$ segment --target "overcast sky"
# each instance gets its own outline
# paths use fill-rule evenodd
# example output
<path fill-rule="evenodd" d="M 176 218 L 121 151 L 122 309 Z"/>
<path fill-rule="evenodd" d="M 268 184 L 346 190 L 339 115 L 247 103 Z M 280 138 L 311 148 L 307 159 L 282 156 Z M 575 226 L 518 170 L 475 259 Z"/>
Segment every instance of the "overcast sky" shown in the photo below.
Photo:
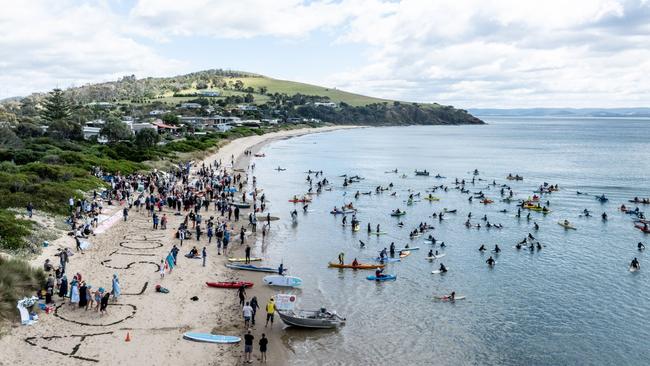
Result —
<path fill-rule="evenodd" d="M 650 98 L 650 1 L 578 0 L 443 0 L 416 0 L 394 1 L 370 0 L 311 1 L 289 0 L 132 0 L 98 1 L 46 0 L 0 0 L 0 98 L 99 81 L 113 80 L 123 75 L 150 76 L 168 76 L 212 68 L 228 68 L 253 72 L 277 78 L 308 82 L 374 96 L 411 101 L 444 103 L 464 108 L 481 107 L 646 107 Z"/>

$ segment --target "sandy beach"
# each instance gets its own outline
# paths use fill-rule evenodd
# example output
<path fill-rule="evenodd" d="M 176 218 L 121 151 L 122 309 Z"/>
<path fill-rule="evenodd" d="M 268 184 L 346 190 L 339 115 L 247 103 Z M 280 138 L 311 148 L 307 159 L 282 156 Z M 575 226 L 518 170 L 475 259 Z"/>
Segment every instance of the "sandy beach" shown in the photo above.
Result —
<path fill-rule="evenodd" d="M 252 330 L 255 337 L 253 356 L 256 364 L 259 355 L 257 341 L 264 332 L 269 339 L 268 365 L 280 365 L 285 363 L 287 354 L 281 341 L 282 324 L 277 316 L 273 327 L 264 328 L 264 307 L 268 299 L 277 292 L 261 284 L 262 274 L 229 270 L 224 267 L 226 256 L 218 256 L 215 244 L 208 245 L 206 237 L 199 242 L 192 238 L 181 247 L 181 254 L 185 254 L 193 246 L 207 248 L 207 264 L 203 268 L 201 260 L 189 259 L 179 255 L 178 266 L 161 280 L 159 265 L 172 246 L 179 243 L 174 234 L 183 217 L 168 212 L 167 230 L 153 230 L 151 220 L 143 209 L 139 213 L 132 209 L 127 222 L 122 221 L 121 205 L 104 205 L 104 219 L 99 233 L 89 240 L 93 245 L 83 253 L 75 253 L 66 269 L 70 279 L 74 273 L 81 273 L 84 280 L 94 288 L 103 287 L 110 290 L 113 273 L 119 276 L 123 295 L 108 307 L 108 314 L 102 317 L 93 310 L 85 310 L 70 306 L 56 296 L 56 311 L 51 314 L 40 313 L 38 322 L 30 326 L 22 326 L 14 323 L 5 336 L 0 339 L 0 346 L 3 350 L 0 365 L 13 365 L 21 363 L 63 362 L 68 365 L 108 364 L 115 365 L 177 365 L 181 364 L 214 365 L 237 365 L 243 362 L 243 341 L 234 345 L 222 345 L 192 342 L 182 339 L 183 333 L 188 331 L 243 336 L 245 332 L 236 290 L 207 288 L 205 281 L 247 280 L 256 283 L 252 289 L 247 290 L 247 300 L 256 295 L 261 307 L 257 315 L 258 325 Z M 338 126 L 277 132 L 234 140 L 205 159 L 206 164 L 221 160 L 226 166 L 235 156 L 235 169 L 242 171 L 248 168 L 249 160 L 242 155 L 245 150 L 257 150 L 267 143 L 279 139 L 349 127 Z M 58 264 L 55 254 L 58 248 L 69 248 L 74 251 L 75 245 L 72 237 L 64 236 L 51 243 L 40 255 L 32 260 L 33 265 L 40 267 L 47 257 Z M 243 249 L 234 239 L 229 256 L 243 257 Z M 247 224 L 248 210 L 241 210 L 243 219 L 234 224 L 236 234 L 241 223 Z M 158 293 L 154 289 L 157 284 L 169 289 L 169 294 Z M 253 253 L 261 240 L 252 236 L 250 240 Z M 266 240 L 273 240 L 272 229 Z M 207 214 L 215 214 L 212 207 Z M 258 187 L 263 187 L 263 182 L 258 182 Z"/>

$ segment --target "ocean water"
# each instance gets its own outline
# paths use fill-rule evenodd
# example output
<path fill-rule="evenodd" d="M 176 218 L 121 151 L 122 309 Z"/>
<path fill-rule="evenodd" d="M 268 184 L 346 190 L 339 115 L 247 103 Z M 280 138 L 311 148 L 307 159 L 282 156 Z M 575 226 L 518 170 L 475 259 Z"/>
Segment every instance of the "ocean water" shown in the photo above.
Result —
<path fill-rule="evenodd" d="M 263 148 L 267 157 L 255 159 L 254 173 L 267 193 L 272 213 L 283 219 L 273 223 L 271 242 L 257 248 L 271 265 L 283 261 L 290 274 L 304 279 L 304 287 L 297 291 L 301 308 L 327 307 L 347 317 L 347 324 L 338 330 L 307 331 L 287 328 L 282 339 L 291 350 L 291 365 L 397 364 L 404 365 L 613 365 L 650 364 L 650 353 L 647 348 L 650 337 L 650 267 L 647 253 L 637 251 L 636 242 L 650 243 L 650 236 L 634 228 L 632 217 L 618 210 L 620 205 L 635 196 L 650 197 L 650 120 L 635 119 L 510 119 L 488 118 L 486 126 L 434 126 L 371 128 L 310 135 L 276 142 Z M 365 279 L 372 271 L 327 269 L 327 261 L 336 261 L 338 252 L 345 252 L 347 263 L 355 257 L 365 262 L 391 243 L 421 247 L 400 263 L 389 264 L 385 271 L 398 277 L 395 282 L 377 283 Z M 515 218 L 516 205 L 501 202 L 498 188 L 487 186 L 493 181 L 511 186 L 519 198 L 528 197 L 543 182 L 560 185 L 560 191 L 544 197 L 554 212 L 546 216 L 533 212 L 531 221 Z M 307 191 L 306 175 L 307 170 L 323 170 L 333 189 L 315 197 L 307 214 L 286 200 Z M 465 186 L 474 192 L 481 190 L 496 203 L 485 206 L 452 188 L 454 178 L 471 180 L 473 169 L 479 169 L 481 181 Z M 341 216 L 330 215 L 331 208 L 350 202 L 357 207 L 362 230 L 355 233 L 341 226 Z M 420 221 L 434 224 L 433 235 L 448 247 L 431 246 L 419 238 L 410 241 L 408 234 Z M 423 194 L 428 187 L 443 184 L 451 186 L 448 192 L 436 192 L 439 202 L 420 201 L 409 207 L 405 202 L 409 189 Z M 504 229 L 467 229 L 463 224 L 470 211 L 474 222 L 484 224 L 479 218 L 486 214 L 490 222 L 503 224 Z M 517 250 L 513 246 L 530 232 L 545 246 L 541 251 Z M 352 195 L 392 183 L 397 197 L 384 193 L 354 199 Z M 434 301 L 433 296 L 455 292 L 468 298 L 454 303 Z M 445 208 L 459 210 L 440 223 L 430 215 Z M 402 229 L 389 213 L 397 207 L 407 211 Z M 366 179 L 343 188 L 341 174 L 358 175 Z M 430 247 L 446 254 L 444 258 L 431 262 L 424 259 Z M 368 235 L 365 230 L 368 222 L 388 233 L 382 236 Z M 576 195 L 576 191 L 606 195 L 611 199 L 603 205 L 591 195 Z M 481 243 L 492 249 L 497 243 L 503 251 L 499 254 L 478 252 Z M 634 274 L 627 270 L 633 257 L 640 259 L 642 269 Z M 556 222 L 568 218 L 578 229 L 567 231 Z M 442 261 L 450 271 L 444 275 L 430 274 Z M 508 172 L 526 177 L 522 182 L 506 181 Z M 428 169 L 432 177 L 415 177 L 414 169 Z M 288 213 L 296 207 L 300 213 L 294 226 Z M 490 269 L 484 261 L 493 254 L 498 264 Z M 593 212 L 593 218 L 579 217 L 585 207 Z M 610 216 L 606 223 L 600 219 L 602 211 Z M 401 174 L 384 173 L 397 167 Z M 532 222 L 537 222 L 541 229 L 535 233 Z M 278 165 L 288 170 L 281 172 L 274 170 Z M 434 179 L 436 172 L 448 178 Z M 359 240 L 367 244 L 360 249 Z"/>

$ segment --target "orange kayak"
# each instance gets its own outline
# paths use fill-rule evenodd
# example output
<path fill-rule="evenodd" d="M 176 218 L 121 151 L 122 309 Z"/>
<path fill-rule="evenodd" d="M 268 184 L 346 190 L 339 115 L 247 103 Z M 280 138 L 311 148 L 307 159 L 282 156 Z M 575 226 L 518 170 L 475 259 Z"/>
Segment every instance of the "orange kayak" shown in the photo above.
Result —
<path fill-rule="evenodd" d="M 377 269 L 382 268 L 386 265 L 382 264 L 368 264 L 360 263 L 355 266 L 351 264 L 342 264 L 329 262 L 328 265 L 330 267 L 337 268 L 341 268 L 362 269 Z"/>

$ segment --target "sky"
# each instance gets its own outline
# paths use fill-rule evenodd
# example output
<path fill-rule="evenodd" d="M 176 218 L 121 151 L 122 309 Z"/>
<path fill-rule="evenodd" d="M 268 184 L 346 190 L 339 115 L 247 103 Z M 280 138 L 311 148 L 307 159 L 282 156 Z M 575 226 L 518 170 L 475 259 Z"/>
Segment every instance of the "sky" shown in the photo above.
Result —
<path fill-rule="evenodd" d="M 213 68 L 224 68 L 252 72 L 276 78 L 312 83 L 378 97 L 408 101 L 433 102 L 464 108 L 589 107 L 645 107 L 650 99 L 650 0 L 390 0 L 223 0 L 88 0 L 0 0 L 0 98 L 117 79 L 123 75 L 150 76 L 170 76 Z"/>

